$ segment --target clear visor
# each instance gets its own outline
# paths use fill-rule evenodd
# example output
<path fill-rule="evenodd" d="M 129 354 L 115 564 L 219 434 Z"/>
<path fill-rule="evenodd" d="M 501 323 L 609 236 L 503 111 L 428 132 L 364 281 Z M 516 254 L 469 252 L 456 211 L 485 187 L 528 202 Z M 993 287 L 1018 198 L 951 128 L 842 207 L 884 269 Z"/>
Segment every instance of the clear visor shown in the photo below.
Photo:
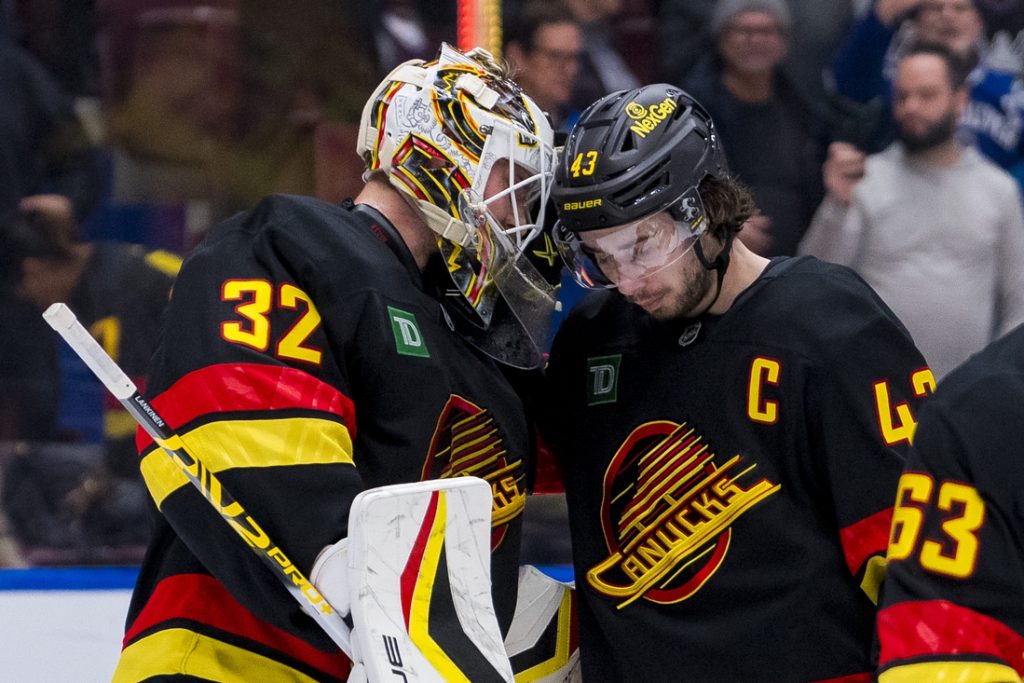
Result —
<path fill-rule="evenodd" d="M 578 283 L 586 288 L 614 288 L 624 279 L 635 281 L 650 277 L 676 262 L 692 249 L 707 227 L 706 214 L 696 187 L 691 187 L 672 208 L 620 226 L 576 233 L 569 230 L 560 222 L 556 223 L 553 232 L 554 241 L 565 263 Z"/>

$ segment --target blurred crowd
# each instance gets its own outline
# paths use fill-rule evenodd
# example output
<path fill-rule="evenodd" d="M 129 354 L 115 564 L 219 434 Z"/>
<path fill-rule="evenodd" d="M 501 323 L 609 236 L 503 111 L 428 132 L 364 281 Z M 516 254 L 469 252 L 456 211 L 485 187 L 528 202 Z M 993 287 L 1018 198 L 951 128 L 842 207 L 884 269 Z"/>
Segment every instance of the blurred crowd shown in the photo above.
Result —
<path fill-rule="evenodd" d="M 433 58 L 441 41 L 456 42 L 456 2 L 429 0 L 251 2 L 246 0 L 0 0 L 0 342 L 0 566 L 137 562 L 145 546 L 147 494 L 137 475 L 132 421 L 42 323 L 39 313 L 54 301 L 68 301 L 83 322 L 141 387 L 177 267 L 212 225 L 274 192 L 303 194 L 339 201 L 358 191 L 363 164 L 354 152 L 362 103 L 389 69 L 408 58 Z M 1019 186 L 1024 182 L 1024 0 L 503 0 L 501 55 L 563 136 L 587 105 L 608 92 L 657 81 L 680 85 L 707 107 L 718 126 L 732 172 L 750 186 L 760 209 L 740 234 L 747 246 L 764 256 L 812 255 L 853 266 L 902 318 L 939 377 L 1024 318 L 1024 230 Z M 568 541 L 559 534 L 536 534 L 545 540 L 526 547 L 536 561 L 565 561 Z M 581 294 L 566 279 L 562 294 L 566 310 Z"/>

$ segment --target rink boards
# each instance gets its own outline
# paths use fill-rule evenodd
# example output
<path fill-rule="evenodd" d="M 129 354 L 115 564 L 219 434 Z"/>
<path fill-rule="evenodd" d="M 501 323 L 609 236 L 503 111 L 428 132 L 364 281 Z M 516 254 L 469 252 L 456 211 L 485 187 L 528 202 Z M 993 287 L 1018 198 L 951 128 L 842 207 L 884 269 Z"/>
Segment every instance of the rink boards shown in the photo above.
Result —
<path fill-rule="evenodd" d="M 137 572 L 135 567 L 0 569 L 0 679 L 6 683 L 107 683 L 117 663 L 124 628 L 124 620 Z M 542 567 L 543 571 L 561 580 L 570 579 L 571 571 L 563 567 Z"/>
<path fill-rule="evenodd" d="M 5 682 L 14 683 L 97 683 L 109 681 L 117 661 L 124 628 L 124 621 L 137 568 L 72 568 L 0 569 L 0 668 Z"/>

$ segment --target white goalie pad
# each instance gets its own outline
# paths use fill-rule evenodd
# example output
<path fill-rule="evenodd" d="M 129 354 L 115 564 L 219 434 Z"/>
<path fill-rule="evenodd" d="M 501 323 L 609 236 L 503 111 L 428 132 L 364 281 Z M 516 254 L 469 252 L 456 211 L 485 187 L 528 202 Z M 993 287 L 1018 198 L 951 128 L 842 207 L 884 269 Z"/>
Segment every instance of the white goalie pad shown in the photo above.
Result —
<path fill-rule="evenodd" d="M 353 502 L 350 515 L 347 559 L 353 624 L 353 646 L 362 666 L 357 666 L 350 681 L 365 675 L 367 681 L 452 681 L 513 683 L 513 674 L 503 646 L 499 625 L 493 607 L 490 578 L 491 486 L 475 476 L 449 479 L 381 487 L 363 492 Z"/>
<path fill-rule="evenodd" d="M 572 586 L 554 580 L 534 567 L 520 566 L 517 605 L 513 621 L 505 640 L 505 647 L 515 673 L 515 683 L 577 683 L 581 682 L 578 645 L 578 629 L 575 600 Z"/>

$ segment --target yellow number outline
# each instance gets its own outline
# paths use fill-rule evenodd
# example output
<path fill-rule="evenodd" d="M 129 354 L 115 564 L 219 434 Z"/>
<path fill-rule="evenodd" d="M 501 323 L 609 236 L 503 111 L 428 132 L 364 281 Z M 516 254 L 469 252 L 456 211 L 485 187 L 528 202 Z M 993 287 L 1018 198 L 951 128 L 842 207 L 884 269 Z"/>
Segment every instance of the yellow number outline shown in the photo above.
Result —
<path fill-rule="evenodd" d="M 916 421 L 907 402 L 903 402 L 893 405 L 890 397 L 889 382 L 881 379 L 873 384 L 876 409 L 881 433 L 887 445 L 893 446 L 902 442 L 912 443 L 914 433 L 916 429 Z M 910 381 L 914 397 L 920 398 L 933 392 L 936 384 L 934 375 L 930 369 L 925 368 L 914 372 Z"/>
<path fill-rule="evenodd" d="M 979 542 L 976 533 L 985 521 L 985 504 L 975 488 L 958 482 L 947 481 L 940 487 L 937 503 L 938 510 L 953 513 L 956 504 L 963 504 L 959 516 L 952 516 L 944 520 L 941 526 L 943 531 L 953 544 L 952 554 L 944 554 L 944 544 L 927 538 L 923 543 L 920 557 L 922 566 L 934 572 L 957 578 L 967 578 L 974 573 L 977 560 Z"/>
<path fill-rule="evenodd" d="M 224 339 L 262 351 L 266 351 L 269 345 L 270 333 L 270 324 L 268 316 L 272 306 L 273 285 L 268 281 L 260 279 L 234 279 L 223 282 L 221 296 L 223 301 L 243 301 L 235 307 L 236 313 L 251 323 L 248 328 L 238 321 L 225 321 L 221 323 L 221 334 Z"/>
<path fill-rule="evenodd" d="M 933 480 L 929 475 L 907 472 L 899 480 L 895 507 L 894 505 L 888 553 L 888 560 L 900 560 L 909 557 L 915 548 L 924 518 L 924 512 L 920 507 L 904 503 L 906 497 L 915 504 L 927 505 L 931 499 Z"/>

